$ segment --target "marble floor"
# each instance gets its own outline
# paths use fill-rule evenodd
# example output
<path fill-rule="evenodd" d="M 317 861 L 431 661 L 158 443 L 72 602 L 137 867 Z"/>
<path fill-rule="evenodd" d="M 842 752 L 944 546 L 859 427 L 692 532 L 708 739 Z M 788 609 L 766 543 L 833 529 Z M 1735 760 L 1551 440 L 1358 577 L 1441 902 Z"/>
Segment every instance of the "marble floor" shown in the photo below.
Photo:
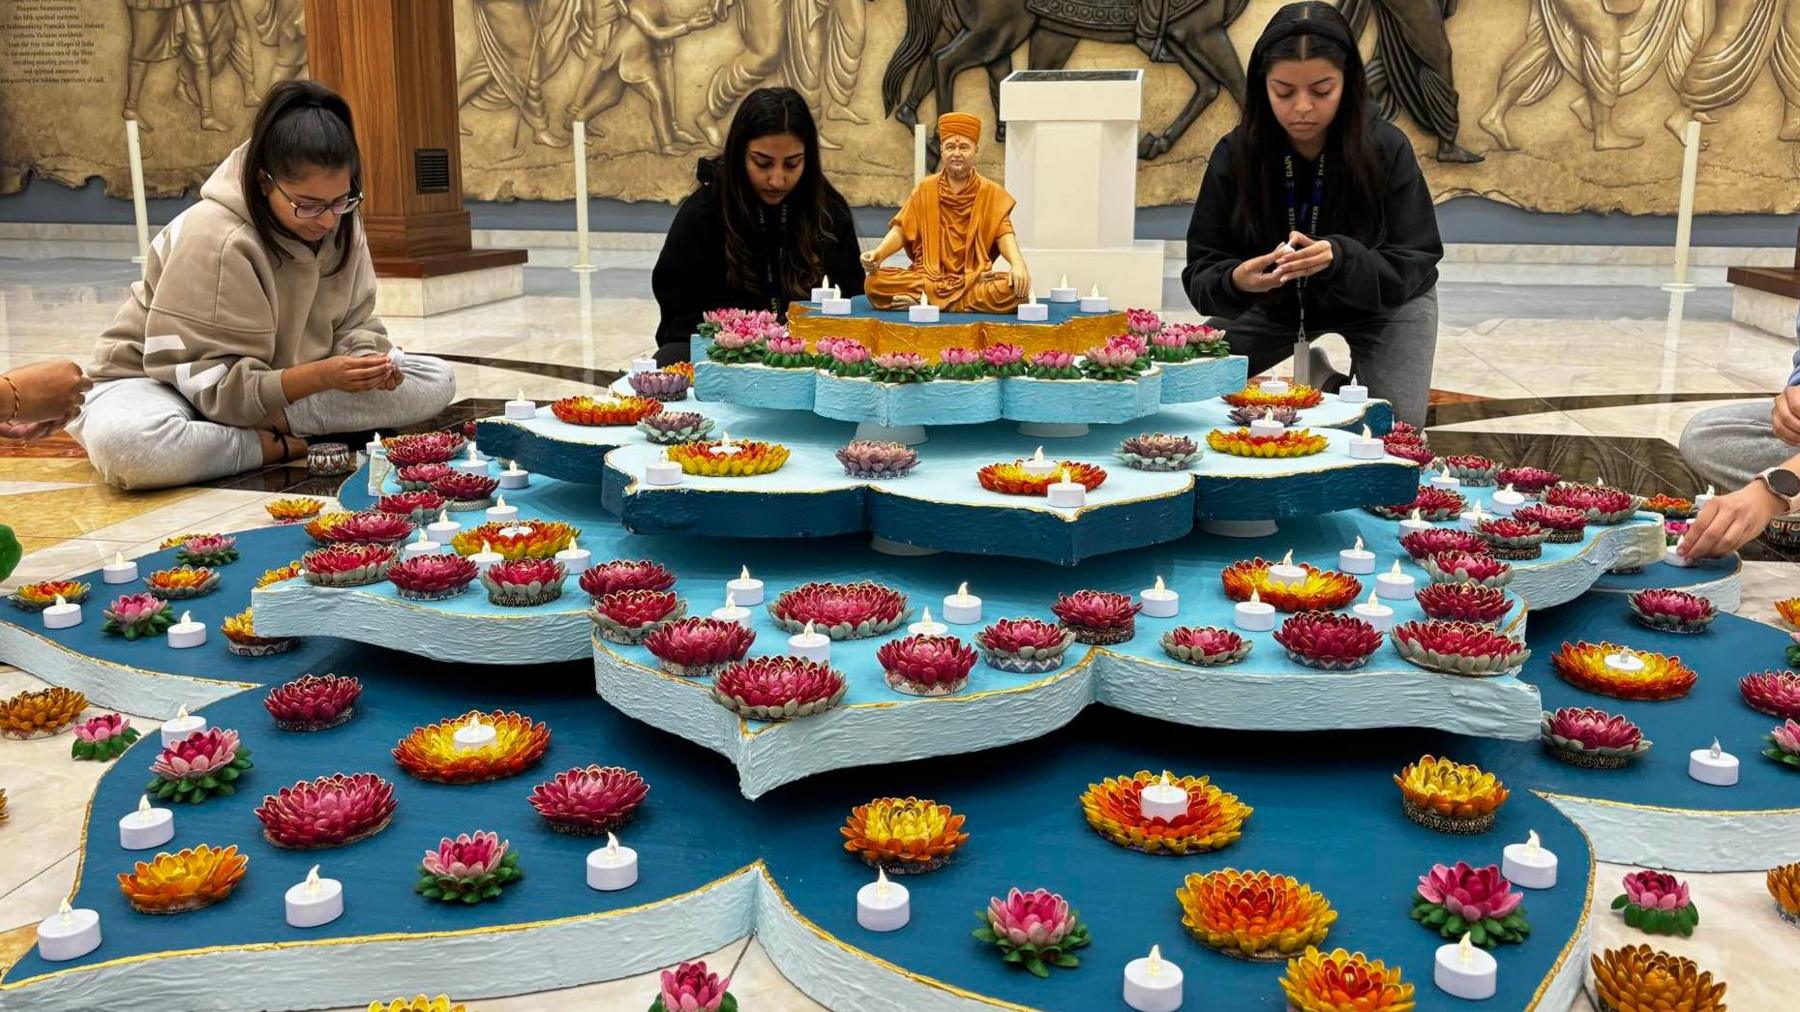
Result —
<path fill-rule="evenodd" d="M 1698 491 L 1673 446 L 1688 418 L 1709 405 L 1770 398 L 1788 374 L 1795 342 L 1729 323 L 1729 294 L 1706 287 L 1683 298 L 1642 286 L 1505 285 L 1498 266 L 1493 279 L 1443 282 L 1431 426 L 1433 446 L 1537 463 L 1646 493 Z M 539 400 L 592 390 L 646 348 L 657 318 L 644 254 L 612 253 L 594 275 L 529 267 L 524 297 L 427 319 L 387 321 L 396 344 L 454 362 L 461 395 L 442 423 L 488 414 L 519 391 Z M 178 531 L 239 531 L 265 522 L 263 503 L 285 492 L 330 493 L 298 469 L 281 466 L 192 488 L 128 494 L 103 486 L 75 444 L 61 436 L 32 446 L 0 446 L 0 521 L 16 528 L 28 555 L 1 590 L 92 568 L 101 557 L 142 555 Z M 12 817 L 0 825 L 0 844 L 11 859 L 0 865 L 0 967 L 33 944 L 33 926 L 66 896 L 74 879 L 79 822 L 101 767 L 67 761 L 67 738 L 0 742 L 0 778 Z M 85 356 L 138 269 L 112 260 L 0 260 L 0 370 L 41 359 Z M 1790 1008 L 1800 988 L 1800 945 L 1777 952 L 1760 874 L 1688 875 L 1707 922 L 1694 938 L 1656 941 L 1664 949 L 1691 956 L 1730 984 L 1730 1007 L 1741 1012 Z M 733 990 L 746 1010 L 819 1009 L 781 977 L 752 937 L 705 957 L 711 967 L 733 973 Z M 654 974 L 570 990 L 479 1002 L 482 1010 L 639 1009 L 655 994 Z M 1773 621 L 1772 600 L 1793 595 L 1800 566 L 1786 550 L 1758 544 L 1746 555 L 1743 615 Z M 1635 941 L 1606 909 L 1626 869 L 1601 865 L 1596 884 L 1596 941 L 1603 946 Z M 29 674 L 0 665 L 0 696 L 42 686 Z M 1185 299 L 1172 281 L 1165 304 L 1185 308 Z M 147 732 L 155 721 L 133 718 Z"/>

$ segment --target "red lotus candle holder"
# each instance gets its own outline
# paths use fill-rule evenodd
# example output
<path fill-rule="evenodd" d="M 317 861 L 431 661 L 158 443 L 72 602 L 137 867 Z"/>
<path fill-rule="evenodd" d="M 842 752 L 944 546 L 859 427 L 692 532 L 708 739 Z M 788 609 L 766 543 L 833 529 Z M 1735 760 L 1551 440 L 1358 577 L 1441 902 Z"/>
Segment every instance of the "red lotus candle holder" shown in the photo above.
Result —
<path fill-rule="evenodd" d="M 1303 384 L 1291 384 L 1284 393 L 1272 394 L 1261 389 L 1259 385 L 1249 385 L 1238 392 L 1222 395 L 1220 399 L 1230 406 L 1236 408 L 1257 407 L 1261 408 L 1280 407 L 1302 409 L 1315 407 L 1323 402 L 1323 393 L 1319 389 Z"/>
<path fill-rule="evenodd" d="M 1511 602 L 1505 590 L 1471 583 L 1434 583 L 1418 590 L 1414 599 L 1428 619 L 1479 623 L 1491 625 L 1497 624 L 1511 611 Z"/>
<path fill-rule="evenodd" d="M 676 576 L 662 565 L 651 560 L 614 560 L 591 567 L 580 574 L 578 582 L 582 590 L 592 598 L 599 598 L 611 593 L 634 590 L 651 591 L 667 591 L 676 583 Z"/>
<path fill-rule="evenodd" d="M 1681 698 L 1689 694 L 1697 680 L 1697 673 L 1675 657 L 1647 651 L 1640 651 L 1610 643 L 1581 641 L 1573 644 L 1565 642 L 1552 659 L 1554 670 L 1564 681 L 1587 691 L 1626 700 L 1653 701 Z M 1607 662 L 1608 657 L 1616 655 L 1634 658 L 1636 663 L 1618 667 Z"/>
<path fill-rule="evenodd" d="M 1372 624 L 1358 617 L 1322 612 L 1302 612 L 1289 617 L 1272 636 L 1286 651 L 1290 659 L 1304 666 L 1326 670 L 1349 670 L 1362 667 L 1382 644 L 1384 636 Z"/>
<path fill-rule="evenodd" d="M 14 606 L 27 612 L 40 612 L 56 603 L 56 597 L 61 596 L 66 603 L 77 604 L 86 600 L 92 590 L 89 584 L 71 580 L 50 580 L 20 586 L 9 598 Z"/>
<path fill-rule="evenodd" d="M 325 530 L 325 539 L 328 544 L 368 544 L 392 546 L 396 548 L 410 537 L 414 530 L 414 524 L 403 517 L 377 512 L 355 513 Z"/>
<path fill-rule="evenodd" d="M 479 575 L 478 567 L 473 561 L 457 555 L 434 554 L 408 557 L 395 563 L 387 570 L 386 577 L 395 587 L 397 596 L 403 599 L 423 602 L 442 601 L 462 595 Z"/>
<path fill-rule="evenodd" d="M 1403 981 L 1401 968 L 1397 965 L 1390 969 L 1383 961 L 1370 959 L 1361 952 L 1352 953 L 1341 948 L 1325 953 L 1309 945 L 1303 953 L 1289 960 L 1286 975 L 1279 981 L 1291 1012 L 1411 1012 L 1415 1007 L 1415 985 Z"/>
<path fill-rule="evenodd" d="M 498 479 L 487 475 L 462 472 L 453 472 L 435 480 L 432 484 L 431 493 L 442 501 L 442 508 L 452 512 L 469 512 L 486 509 L 494 503 L 494 495 L 499 486 Z"/>
<path fill-rule="evenodd" d="M 589 613 L 597 633 L 606 641 L 626 645 L 639 645 L 658 628 L 685 617 L 687 604 L 670 591 L 616 591 L 594 600 Z"/>
<path fill-rule="evenodd" d="M 1409 441 L 1423 443 L 1427 441 L 1428 437 L 1419 427 L 1405 421 L 1395 421 L 1389 431 L 1383 438 L 1388 440 L 1401 441 Z"/>
<path fill-rule="evenodd" d="M 741 623 L 711 618 L 691 617 L 662 624 L 645 637 L 643 645 L 657 659 L 662 670 L 677 677 L 694 678 L 712 677 L 729 664 L 743 660 L 756 637 L 755 632 Z"/>
<path fill-rule="evenodd" d="M 1459 860 L 1454 866 L 1436 864 L 1418 880 L 1410 917 L 1448 939 L 1460 939 L 1467 933 L 1474 944 L 1490 950 L 1500 944 L 1521 944 L 1531 930 L 1523 905 L 1523 892 L 1515 891 L 1498 864 L 1476 867 Z"/>
<path fill-rule="evenodd" d="M 617 426 L 633 426 L 648 416 L 659 413 L 663 410 L 662 402 L 652 398 L 626 397 L 598 400 L 586 395 L 558 399 L 550 405 L 556 418 L 567 424 L 598 427 Z"/>
<path fill-rule="evenodd" d="M 118 757 L 140 737 L 138 730 L 131 726 L 129 719 L 118 713 L 105 713 L 72 725 L 75 739 L 71 744 L 71 758 L 80 761 L 110 761 Z"/>
<path fill-rule="evenodd" d="M 1368 511 L 1383 518 L 1396 521 L 1410 518 L 1416 510 L 1421 520 L 1439 522 L 1457 517 L 1467 509 L 1467 503 L 1463 496 L 1454 491 L 1421 485 L 1413 500 L 1399 504 L 1367 507 Z"/>
<path fill-rule="evenodd" d="M 1512 518 L 1535 524 L 1547 531 L 1546 543 L 1577 543 L 1582 540 L 1588 520 L 1584 511 L 1561 506 L 1539 503 L 1514 509 Z"/>
<path fill-rule="evenodd" d="M 145 789 L 146 794 L 161 800 L 177 800 L 189 803 L 200 803 L 213 795 L 228 796 L 235 793 L 236 783 L 246 771 L 253 767 L 250 750 L 242 745 L 237 731 L 227 729 L 209 728 L 190 735 L 162 749 L 150 767 L 152 776 Z"/>
<path fill-rule="evenodd" d="M 1667 520 L 1690 520 L 1697 516 L 1698 510 L 1693 500 L 1686 498 L 1659 493 L 1643 499 L 1642 509 L 1660 514 Z"/>
<path fill-rule="evenodd" d="M 1594 769 L 1621 769 L 1648 751 L 1653 743 L 1644 737 L 1640 728 L 1626 717 L 1587 707 L 1566 707 L 1541 715 L 1540 739 L 1546 751 L 1554 757 L 1569 764 Z"/>
<path fill-rule="evenodd" d="M 203 844 L 175 853 L 158 853 L 150 862 L 136 862 L 132 872 L 116 875 L 121 892 L 134 910 L 148 914 L 174 914 L 208 907 L 229 897 L 241 881 L 247 869 L 248 859 L 233 846 L 218 848 Z"/>
<path fill-rule="evenodd" d="M 322 500 L 308 497 L 287 497 L 273 500 L 265 504 L 265 510 L 276 524 L 287 525 L 304 522 L 312 519 L 320 514 L 325 504 Z"/>
<path fill-rule="evenodd" d="M 1144 853 L 1182 856 L 1216 851 L 1238 841 L 1253 809 L 1203 776 L 1170 777 L 1169 783 L 1187 792 L 1188 810 L 1172 818 L 1143 816 L 1140 796 L 1146 787 L 1160 782 L 1162 775 L 1142 770 L 1132 775 L 1108 778 L 1097 784 L 1090 784 L 1080 800 L 1088 825 L 1104 838 L 1122 847 Z"/>
<path fill-rule="evenodd" d="M 520 714 L 496 710 L 489 713 L 475 711 L 416 728 L 398 743 L 391 752 L 397 764 L 408 774 L 420 780 L 450 784 L 473 784 L 509 778 L 532 768 L 543 758 L 550 741 L 550 727 Z M 497 734 L 491 742 L 479 748 L 463 749 L 455 742 L 455 731 L 468 725 L 473 719 L 491 725 Z"/>
<path fill-rule="evenodd" d="M 122 636 L 128 640 L 162 635 L 174 621 L 172 606 L 166 601 L 151 593 L 141 592 L 122 595 L 116 599 L 103 611 L 104 621 L 102 627 L 104 633 Z"/>
<path fill-rule="evenodd" d="M 1561 483 L 1562 477 L 1558 473 L 1540 468 L 1528 466 L 1502 468 L 1495 475 L 1495 482 L 1501 486 L 1511 486 L 1516 491 L 1529 496 L 1539 496 L 1547 489 Z"/>
<path fill-rule="evenodd" d="M 1125 594 L 1092 590 L 1082 590 L 1070 595 L 1060 594 L 1052 606 L 1052 611 L 1078 642 L 1091 645 L 1111 645 L 1129 641 L 1135 634 L 1135 618 L 1143 606 Z"/>
<path fill-rule="evenodd" d="M 1529 659 L 1531 652 L 1523 642 L 1498 632 L 1488 624 L 1460 621 L 1430 621 L 1402 623 L 1391 631 L 1391 640 L 1401 657 L 1416 666 L 1445 674 L 1474 677 L 1486 677 L 1504 674 L 1520 667 Z"/>
<path fill-rule="evenodd" d="M 1425 443 L 1402 441 L 1384 441 L 1384 451 L 1387 455 L 1406 460 L 1422 468 L 1432 463 L 1436 458 L 1435 454 Z"/>
<path fill-rule="evenodd" d="M 1800 719 L 1800 675 L 1792 671 L 1767 671 L 1744 676 L 1739 682 L 1741 696 L 1752 709 L 1781 719 L 1792 720 Z"/>
<path fill-rule="evenodd" d="M 346 543 L 308 551 L 302 558 L 303 575 L 307 582 L 318 586 L 344 588 L 370 585 L 384 581 L 391 566 L 395 564 L 397 553 L 394 548 L 378 544 Z"/>
<path fill-rule="evenodd" d="M 1433 583 L 1471 583 L 1501 589 L 1511 582 L 1514 572 L 1511 565 L 1490 555 L 1453 552 L 1444 552 L 1427 558 L 1420 563 Z"/>
<path fill-rule="evenodd" d="M 467 441 L 461 434 L 445 431 L 400 435 L 383 440 L 390 464 L 397 468 L 421 464 L 448 462 L 462 452 Z"/>
<path fill-rule="evenodd" d="M 1629 607 L 1633 618 L 1641 624 L 1662 631 L 1688 634 L 1704 632 L 1718 615 L 1717 607 L 1708 599 L 1684 591 L 1652 588 L 1634 592 L 1628 598 Z"/>
<path fill-rule="evenodd" d="M 1472 764 L 1460 764 L 1448 759 L 1439 759 L 1427 754 L 1394 775 L 1394 781 L 1401 790 L 1404 815 L 1416 823 L 1439 832 L 1464 835 L 1480 834 L 1492 828 L 1498 808 L 1509 798 L 1510 792 L 1495 775 Z"/>
<path fill-rule="evenodd" d="M 1565 507 L 1583 512 L 1589 524 L 1600 525 L 1615 525 L 1633 516 L 1641 504 L 1640 498 L 1621 490 L 1608 487 L 1565 482 L 1547 489 L 1542 495 L 1545 504 Z"/>
<path fill-rule="evenodd" d="M 954 636 L 913 635 L 889 641 L 877 650 L 877 659 L 889 687 L 898 692 L 919 696 L 940 696 L 953 694 L 965 688 L 977 659 L 976 651 Z"/>
<path fill-rule="evenodd" d="M 1236 664 L 1245 659 L 1252 651 L 1252 642 L 1234 631 L 1220 627 L 1179 627 L 1166 632 L 1161 639 L 1161 646 L 1168 656 L 1183 663 L 1206 667 Z"/>
<path fill-rule="evenodd" d="M 528 558 L 495 563 L 481 573 L 480 580 L 487 591 L 490 603 L 504 607 L 529 607 L 542 605 L 558 599 L 562 596 L 567 573 L 564 564 L 555 560 Z"/>
<path fill-rule="evenodd" d="M 25 691 L 0 701 L 0 733 L 9 738 L 22 739 L 53 736 L 70 726 L 87 706 L 88 700 L 84 693 L 58 686 L 41 690 Z"/>
<path fill-rule="evenodd" d="M 1621 911 L 1625 924 L 1651 934 L 1691 936 L 1699 920 L 1697 906 L 1692 902 L 1689 885 L 1668 872 L 1640 869 L 1626 874 L 1623 878 L 1623 893 L 1612 902 L 1612 909 Z"/>
<path fill-rule="evenodd" d="M 613 832 L 627 823 L 636 813 L 650 789 L 639 773 L 622 767 L 595 765 L 566 770 L 534 788 L 527 800 L 553 831 L 571 835 L 590 836 Z"/>
<path fill-rule="evenodd" d="M 1487 546 L 1491 555 L 1496 558 L 1511 560 L 1532 560 L 1542 556 L 1542 547 L 1549 535 L 1549 531 L 1532 522 L 1511 517 L 1496 517 L 1482 520 L 1476 527 L 1475 532 Z"/>
<path fill-rule="evenodd" d="M 1490 554 L 1487 542 L 1474 532 L 1445 527 L 1435 527 L 1408 533 L 1400 539 L 1401 545 L 1413 560 L 1418 561 L 1443 552 L 1458 552 L 1480 555 Z"/>
<path fill-rule="evenodd" d="M 184 565 L 199 567 L 215 567 L 230 564 L 239 558 L 235 536 L 224 534 L 199 534 L 187 538 L 181 542 L 175 556 L 176 561 Z"/>
<path fill-rule="evenodd" d="M 749 477 L 776 472 L 789 460 L 790 451 L 782 444 L 752 440 L 737 440 L 727 444 L 722 441 L 700 441 L 673 446 L 666 451 L 668 459 L 678 465 L 685 474 L 706 477 Z"/>
<path fill-rule="evenodd" d="M 1339 916 L 1325 896 L 1293 877 L 1262 871 L 1243 871 L 1227 868 L 1210 872 L 1189 874 L 1175 894 L 1183 912 L 1182 926 L 1201 943 L 1225 955 L 1255 961 L 1282 961 L 1322 941 Z"/>
<path fill-rule="evenodd" d="M 1224 593 L 1233 601 L 1248 601 L 1254 591 L 1261 600 L 1284 612 L 1331 611 L 1347 606 L 1360 596 L 1362 585 L 1354 576 L 1334 570 L 1320 570 L 1306 563 L 1296 564 L 1307 574 L 1303 580 L 1296 582 L 1272 580 L 1268 572 L 1274 563 L 1259 557 L 1232 563 L 1221 572 Z"/>
<path fill-rule="evenodd" d="M 822 713 L 840 703 L 848 690 L 844 675 L 824 664 L 792 656 L 749 658 L 728 666 L 715 677 L 710 694 L 716 702 L 745 719 L 764 721 L 783 721 Z"/>
<path fill-rule="evenodd" d="M 861 639 L 883 634 L 899 627 L 912 615 L 906 596 L 899 591 L 874 582 L 847 583 L 811 582 L 781 593 L 767 608 L 777 626 L 788 633 L 801 633 L 810 622 L 816 632 L 835 640 Z"/>
<path fill-rule="evenodd" d="M 1491 487 L 1496 485 L 1496 475 L 1501 469 L 1501 464 L 1488 457 L 1474 454 L 1447 455 L 1440 459 L 1445 473 L 1452 477 L 1457 478 L 1462 485 L 1472 487 Z"/>
<path fill-rule="evenodd" d="M 270 637 L 257 635 L 254 624 L 253 608 L 247 608 L 242 612 L 229 616 L 222 621 L 220 630 L 225 639 L 228 652 L 236 656 L 249 657 L 269 656 L 286 652 L 297 646 L 299 641 L 297 637 Z"/>
<path fill-rule="evenodd" d="M 220 574 L 209 568 L 183 565 L 150 573 L 144 580 L 149 593 L 165 601 L 184 600 L 198 597 L 216 591 L 220 582 Z"/>
<path fill-rule="evenodd" d="M 1229 431 L 1214 428 L 1207 436 L 1207 444 L 1215 451 L 1241 457 L 1272 459 L 1311 456 L 1322 452 L 1329 446 L 1326 436 L 1312 433 L 1310 429 L 1288 429 L 1278 434 L 1264 436 L 1251 434 L 1249 429 L 1241 428 Z"/>
<path fill-rule="evenodd" d="M 1032 618 L 1000 619 L 977 634 L 975 642 L 987 664 L 999 670 L 1017 674 L 1037 674 L 1055 670 L 1064 664 L 1068 648 L 1075 642 L 1075 633 L 1063 625 Z"/>
<path fill-rule="evenodd" d="M 274 846 L 286 849 L 313 850 L 340 847 L 366 839 L 388 828 L 397 805 L 391 783 L 371 772 L 351 775 L 339 774 L 296 783 L 264 798 L 262 804 L 253 813 L 262 824 L 264 838 Z"/>
<path fill-rule="evenodd" d="M 451 546 L 456 553 L 465 557 L 481 552 L 484 545 L 508 561 L 526 558 L 553 559 L 557 553 L 566 549 L 581 532 L 564 522 L 533 519 L 504 524 L 491 522 L 460 531 L 452 537 Z"/>
<path fill-rule="evenodd" d="M 1072 461 L 1061 461 L 1054 472 L 1046 475 L 1030 473 L 1026 470 L 1022 461 L 994 463 L 983 467 L 976 474 L 982 488 L 1001 494 L 1023 496 L 1047 497 L 1049 485 L 1062 481 L 1065 473 L 1070 482 L 1081 485 L 1090 492 L 1101 486 L 1107 478 L 1107 471 L 1095 465 Z"/>
<path fill-rule="evenodd" d="M 384 496 L 377 501 L 375 508 L 377 512 L 406 518 L 416 526 L 429 523 L 449 504 L 449 500 L 434 491 L 408 491 Z"/>
<path fill-rule="evenodd" d="M 363 686 L 357 678 L 332 674 L 318 675 L 309 673 L 271 689 L 264 699 L 264 706 L 279 729 L 292 732 L 312 732 L 337 727 L 352 719 Z"/>
<path fill-rule="evenodd" d="M 868 866 L 879 868 L 892 875 L 920 874 L 940 869 L 970 837 L 963 829 L 967 817 L 934 800 L 911 797 L 882 797 L 854 807 L 841 830 L 846 851 L 858 857 Z"/>
<path fill-rule="evenodd" d="M 403 491 L 430 491 L 436 482 L 457 472 L 446 463 L 424 463 L 395 469 L 395 479 Z"/>

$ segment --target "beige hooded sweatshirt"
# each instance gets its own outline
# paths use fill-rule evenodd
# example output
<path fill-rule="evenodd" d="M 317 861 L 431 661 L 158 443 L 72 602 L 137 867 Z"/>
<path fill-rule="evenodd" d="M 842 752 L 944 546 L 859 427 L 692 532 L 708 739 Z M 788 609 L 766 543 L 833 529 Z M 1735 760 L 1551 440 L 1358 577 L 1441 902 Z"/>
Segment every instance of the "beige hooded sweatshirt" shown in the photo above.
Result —
<path fill-rule="evenodd" d="M 288 258 L 278 263 L 256 234 L 240 183 L 245 147 L 241 145 L 218 167 L 201 189 L 201 200 L 171 221 L 152 242 L 143 276 L 98 342 L 92 376 L 98 380 L 147 376 L 174 387 L 208 420 L 239 427 L 257 427 L 289 403 L 282 390 L 281 369 L 338 355 L 387 353 L 391 347 L 382 324 L 374 315 L 377 282 L 361 229 L 341 271 L 326 277 L 336 262 L 335 233 L 324 238 L 317 254 L 304 242 L 279 237 Z"/>

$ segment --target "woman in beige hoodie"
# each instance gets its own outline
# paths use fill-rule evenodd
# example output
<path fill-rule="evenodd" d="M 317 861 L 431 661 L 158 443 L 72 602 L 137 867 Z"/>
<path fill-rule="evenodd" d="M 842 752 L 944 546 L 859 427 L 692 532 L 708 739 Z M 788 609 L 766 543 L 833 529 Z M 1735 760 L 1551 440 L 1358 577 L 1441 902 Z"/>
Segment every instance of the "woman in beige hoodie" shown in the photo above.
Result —
<path fill-rule="evenodd" d="M 99 381 L 70 430 L 105 480 L 125 488 L 149 488 L 192 483 L 306 455 L 308 435 L 401 427 L 434 417 L 454 399 L 454 376 L 445 362 L 394 350 L 374 312 L 377 285 L 366 242 L 357 224 L 360 163 L 349 107 L 337 94 L 314 82 L 282 82 L 269 90 L 247 143 L 234 151 L 201 188 L 201 200 L 171 221 L 153 241 L 143 275 L 99 342 L 91 375 Z"/>

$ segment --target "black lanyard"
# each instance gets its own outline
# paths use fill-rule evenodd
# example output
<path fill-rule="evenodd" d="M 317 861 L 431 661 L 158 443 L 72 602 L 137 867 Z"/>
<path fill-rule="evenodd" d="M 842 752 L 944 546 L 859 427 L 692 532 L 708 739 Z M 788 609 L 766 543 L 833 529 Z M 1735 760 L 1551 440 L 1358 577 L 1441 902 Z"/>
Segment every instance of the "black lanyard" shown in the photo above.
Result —
<path fill-rule="evenodd" d="M 1305 234 L 1310 238 L 1316 236 L 1324 194 L 1326 163 L 1325 154 L 1321 152 L 1315 168 L 1311 199 L 1307 205 L 1297 205 L 1297 187 L 1293 154 L 1284 155 L 1285 184 L 1287 207 L 1287 222 L 1290 232 L 1299 231 L 1299 219 L 1304 213 L 1308 218 Z"/>
<path fill-rule="evenodd" d="M 782 276 L 785 253 L 788 216 L 788 209 L 785 203 L 781 207 L 778 233 L 776 238 L 773 256 L 765 258 L 765 295 L 770 299 L 770 311 L 780 316 L 785 293 L 778 280 Z M 759 217 L 763 219 L 766 233 L 766 210 L 759 207 Z"/>

